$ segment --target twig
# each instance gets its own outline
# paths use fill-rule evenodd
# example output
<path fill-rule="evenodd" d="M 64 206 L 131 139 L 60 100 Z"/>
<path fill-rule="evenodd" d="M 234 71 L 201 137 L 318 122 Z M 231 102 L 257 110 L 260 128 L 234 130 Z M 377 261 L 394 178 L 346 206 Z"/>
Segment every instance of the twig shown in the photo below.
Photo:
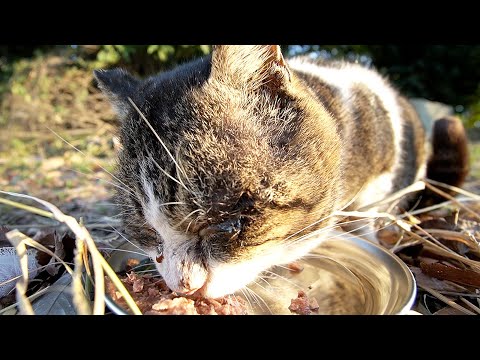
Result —
<path fill-rule="evenodd" d="M 464 205 L 457 200 L 455 198 L 441 190 L 432 185 L 428 183 L 426 183 L 426 187 L 430 190 L 450 200 L 473 216 L 480 220 L 480 215 L 478 215 L 475 211 L 468 207 L 469 206 Z"/>
<path fill-rule="evenodd" d="M 478 201 L 480 201 L 480 196 L 460 188 L 443 183 L 430 179 L 425 179 L 425 182 L 439 186 L 450 190 L 455 192 L 472 198 Z"/>
<path fill-rule="evenodd" d="M 442 237 L 443 239 L 457 241 L 462 243 L 473 249 L 478 250 L 479 250 L 479 244 L 473 242 L 471 238 L 459 232 L 452 231 L 440 229 L 423 229 L 425 232 Z"/>
<path fill-rule="evenodd" d="M 459 305 L 453 301 L 441 294 L 439 292 L 424 285 L 419 285 L 419 286 L 432 295 L 448 305 L 466 314 L 470 315 L 474 315 L 476 314 L 472 312 Z"/>
<path fill-rule="evenodd" d="M 480 314 L 480 308 L 469 302 L 469 301 L 462 297 L 460 297 L 460 300 L 463 302 L 473 310 L 479 314 Z"/>
<path fill-rule="evenodd" d="M 12 201 L 2 198 L 0 198 L 0 203 L 1 203 L 27 211 L 42 216 L 53 219 L 55 219 L 54 215 L 46 211 L 30 206 L 20 203 Z M 9 194 L 8 192 L 2 191 L 0 189 L 0 193 Z"/>

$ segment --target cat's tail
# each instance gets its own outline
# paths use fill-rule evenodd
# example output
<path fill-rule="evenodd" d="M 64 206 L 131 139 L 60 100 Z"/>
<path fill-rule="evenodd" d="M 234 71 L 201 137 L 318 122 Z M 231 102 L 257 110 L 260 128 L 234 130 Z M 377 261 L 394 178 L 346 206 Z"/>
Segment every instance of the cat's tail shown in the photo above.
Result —
<path fill-rule="evenodd" d="M 459 118 L 454 116 L 448 116 L 437 120 L 434 124 L 431 141 L 432 149 L 430 157 L 427 163 L 426 177 L 430 179 L 450 185 L 460 187 L 464 182 L 469 170 L 469 163 L 468 142 L 464 126 Z M 443 197 L 427 189 L 423 195 L 423 202 L 429 205 L 447 200 Z M 451 195 L 454 193 L 442 187 L 442 191 Z"/>

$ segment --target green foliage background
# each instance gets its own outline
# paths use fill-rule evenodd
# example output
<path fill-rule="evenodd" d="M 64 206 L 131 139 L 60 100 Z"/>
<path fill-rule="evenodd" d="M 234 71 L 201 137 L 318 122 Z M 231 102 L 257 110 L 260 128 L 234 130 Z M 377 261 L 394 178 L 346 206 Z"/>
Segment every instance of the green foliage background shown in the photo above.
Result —
<path fill-rule="evenodd" d="M 374 66 L 391 79 L 403 93 L 412 97 L 421 97 L 451 105 L 461 114 L 467 126 L 480 125 L 480 45 L 475 45 L 282 45 L 283 52 L 288 55 L 303 54 L 337 59 L 345 58 Z M 10 90 L 8 82 L 15 71 L 15 64 L 22 59 L 51 52 L 60 52 L 71 59 L 72 65 L 84 68 L 106 68 L 118 66 L 126 67 L 138 76 L 145 76 L 168 69 L 177 64 L 211 52 L 211 46 L 206 45 L 63 45 L 61 46 L 0 46 L 0 93 Z"/>

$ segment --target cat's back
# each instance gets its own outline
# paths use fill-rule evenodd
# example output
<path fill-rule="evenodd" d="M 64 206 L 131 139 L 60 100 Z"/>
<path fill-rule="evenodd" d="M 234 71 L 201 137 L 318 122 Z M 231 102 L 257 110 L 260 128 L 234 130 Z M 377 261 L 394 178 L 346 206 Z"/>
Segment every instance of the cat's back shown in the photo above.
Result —
<path fill-rule="evenodd" d="M 404 187 L 423 175 L 425 171 L 425 135 L 420 119 L 411 105 L 387 80 L 375 70 L 358 64 L 344 61 L 313 60 L 306 57 L 297 57 L 287 60 L 291 69 L 315 94 L 317 98 L 334 117 L 342 140 L 342 154 L 348 193 L 351 198 L 361 191 L 356 205 L 364 205 L 379 200 L 387 194 Z"/>

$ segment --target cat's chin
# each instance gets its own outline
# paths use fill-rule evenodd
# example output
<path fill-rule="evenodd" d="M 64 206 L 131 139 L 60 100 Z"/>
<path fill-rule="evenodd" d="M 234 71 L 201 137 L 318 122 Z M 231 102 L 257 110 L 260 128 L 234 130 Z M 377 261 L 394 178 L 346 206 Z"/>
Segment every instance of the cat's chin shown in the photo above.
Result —
<path fill-rule="evenodd" d="M 285 251 L 285 248 L 280 247 L 266 256 L 261 256 L 248 260 L 237 263 L 219 263 L 211 264 L 207 281 L 199 292 L 202 295 L 209 298 L 216 298 L 231 294 L 244 288 L 254 281 L 262 272 L 270 269 L 276 265 L 284 265 L 298 260 L 325 239 L 322 237 L 302 244 L 298 244 L 296 248 L 291 251 Z"/>
<path fill-rule="evenodd" d="M 219 264 L 213 268 L 210 273 L 207 281 L 200 291 L 201 295 L 208 298 L 218 298 L 235 292 L 248 286 L 249 283 L 253 282 L 262 271 L 266 270 L 266 267 L 258 268 L 249 267 L 242 264 Z"/>

